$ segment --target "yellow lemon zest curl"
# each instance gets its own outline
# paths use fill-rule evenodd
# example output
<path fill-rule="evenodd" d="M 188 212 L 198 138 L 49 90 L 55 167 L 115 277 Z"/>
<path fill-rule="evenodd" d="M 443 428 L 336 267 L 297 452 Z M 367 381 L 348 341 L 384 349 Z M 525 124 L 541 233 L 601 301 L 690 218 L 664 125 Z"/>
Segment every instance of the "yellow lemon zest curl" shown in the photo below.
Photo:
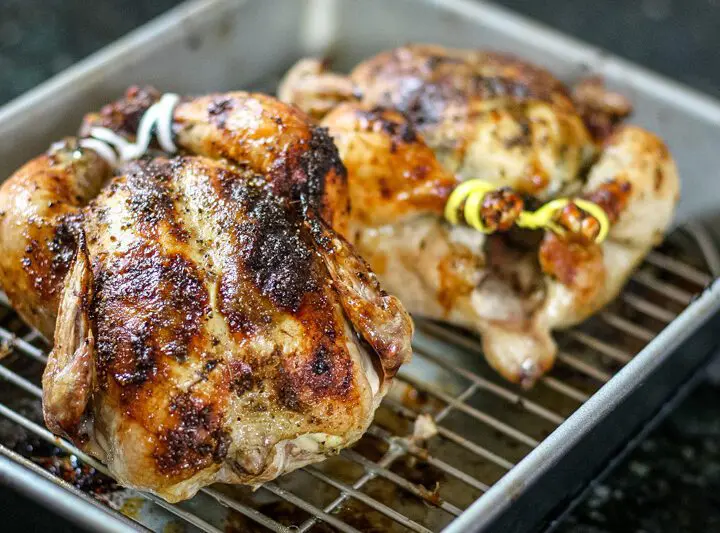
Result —
<path fill-rule="evenodd" d="M 535 211 L 522 211 L 516 221 L 517 226 L 529 229 L 547 229 L 562 236 L 567 231 L 555 222 L 555 217 L 557 212 L 572 203 L 595 218 L 600 225 L 600 229 L 595 239 L 595 243 L 601 243 L 606 239 L 610 228 L 610 221 L 605 211 L 596 203 L 582 199 L 559 198 L 548 202 Z M 493 230 L 485 226 L 480 215 L 480 209 L 486 194 L 498 188 L 496 186 L 482 180 L 467 180 L 454 189 L 445 205 L 444 216 L 451 224 L 456 225 L 461 222 L 459 214 L 462 205 L 462 213 L 465 223 L 483 233 L 491 233 Z"/>
<path fill-rule="evenodd" d="M 487 233 L 492 232 L 483 223 L 480 216 L 480 208 L 485 195 L 497 188 L 491 184 L 480 180 L 470 180 L 462 183 L 454 189 L 447 201 L 445 208 L 445 217 L 451 224 L 456 225 L 460 223 L 458 213 L 460 206 L 464 203 L 463 216 L 466 223 L 480 232 Z"/>

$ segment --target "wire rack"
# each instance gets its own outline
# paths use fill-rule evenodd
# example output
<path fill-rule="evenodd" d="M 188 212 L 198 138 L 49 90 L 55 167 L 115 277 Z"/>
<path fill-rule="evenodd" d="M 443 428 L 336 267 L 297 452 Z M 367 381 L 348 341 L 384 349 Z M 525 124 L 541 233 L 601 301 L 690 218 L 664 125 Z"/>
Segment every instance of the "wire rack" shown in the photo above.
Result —
<path fill-rule="evenodd" d="M 40 379 L 48 347 L 39 335 L 25 326 L 3 300 L 0 310 L 0 338 L 3 356 L 0 375 L 7 383 L 0 392 L 0 453 L 84 498 L 90 504 L 103 506 L 132 519 L 135 525 L 161 531 L 269 531 L 283 532 L 332 531 L 439 531 L 456 518 L 579 407 L 692 302 L 694 296 L 712 281 L 714 254 L 708 254 L 708 243 L 694 231 L 677 231 L 660 250 L 652 252 L 614 304 L 578 328 L 557 335 L 560 350 L 555 369 L 528 392 L 504 382 L 484 363 L 477 339 L 466 332 L 418 320 L 413 363 L 403 368 L 367 434 L 357 445 L 320 464 L 305 468 L 264 485 L 255 492 L 243 487 L 217 485 L 204 489 L 190 501 L 172 505 L 154 496 L 114 486 L 104 466 L 69 443 L 54 436 L 42 426 Z M 414 421 L 422 414 L 432 415 L 438 433 L 425 442 L 413 438 Z"/>

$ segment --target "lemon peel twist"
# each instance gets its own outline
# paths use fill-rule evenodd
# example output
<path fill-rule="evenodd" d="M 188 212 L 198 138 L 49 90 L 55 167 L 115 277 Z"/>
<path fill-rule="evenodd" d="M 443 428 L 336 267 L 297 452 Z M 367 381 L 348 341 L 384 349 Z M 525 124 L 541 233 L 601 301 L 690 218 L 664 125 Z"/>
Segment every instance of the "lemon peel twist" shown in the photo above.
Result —
<path fill-rule="evenodd" d="M 600 243 L 606 239 L 610 228 L 610 221 L 605 211 L 596 203 L 582 199 L 558 198 L 548 202 L 535 211 L 522 211 L 515 222 L 517 226 L 528 229 L 547 229 L 562 236 L 568 231 L 556 222 L 556 214 L 568 205 L 573 204 L 596 219 L 599 225 L 599 231 L 593 242 Z M 469 180 L 462 183 L 452 192 L 445 205 L 444 216 L 451 224 L 456 225 L 460 223 L 460 211 L 462 206 L 462 215 L 465 223 L 479 231 L 488 234 L 495 231 L 485 225 L 481 216 L 481 209 L 485 196 L 490 192 L 495 191 L 497 187 L 482 180 Z"/>
<path fill-rule="evenodd" d="M 480 216 L 480 209 L 483 200 L 486 194 L 496 189 L 496 187 L 489 183 L 481 180 L 469 180 L 462 183 L 456 188 L 452 192 L 446 204 L 444 213 L 446 218 L 451 224 L 456 225 L 460 223 L 458 212 L 464 201 L 463 216 L 466 223 L 477 230 L 484 233 L 491 233 L 492 231 L 484 225 Z"/>

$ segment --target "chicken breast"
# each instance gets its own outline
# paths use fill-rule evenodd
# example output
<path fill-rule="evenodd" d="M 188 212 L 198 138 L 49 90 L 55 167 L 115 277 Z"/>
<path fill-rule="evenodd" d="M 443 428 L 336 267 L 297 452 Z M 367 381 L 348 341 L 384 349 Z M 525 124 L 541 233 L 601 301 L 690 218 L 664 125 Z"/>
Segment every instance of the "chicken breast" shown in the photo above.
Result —
<path fill-rule="evenodd" d="M 171 502 L 189 498 L 203 486 L 216 482 L 258 485 L 283 473 L 324 458 L 355 442 L 364 433 L 399 366 L 410 357 L 411 321 L 397 300 L 383 291 L 366 264 L 329 225 L 342 226 L 348 210 L 345 171 L 326 132 L 311 126 L 305 115 L 261 94 L 232 93 L 184 100 L 174 109 L 173 122 L 177 143 L 186 153 L 177 157 L 157 156 L 129 163 L 114 174 L 96 153 L 69 140 L 22 168 L 0 189 L 2 262 L 0 281 L 28 322 L 46 332 L 55 321 L 55 344 L 43 378 L 43 406 L 47 425 L 105 463 L 123 485 L 153 492 Z M 84 132 L 97 125 L 125 134 L 133 134 L 139 117 L 158 96 L 152 92 L 133 90 L 124 99 L 85 119 Z M 65 248 L 54 246 L 53 236 L 65 231 L 63 223 L 71 227 Z M 35 288 L 35 276 L 44 280 Z"/>
<path fill-rule="evenodd" d="M 680 190 L 675 164 L 661 140 L 641 128 L 620 124 L 630 109 L 625 99 L 607 91 L 596 78 L 579 85 L 574 95 L 548 72 L 507 55 L 427 45 L 412 45 L 384 52 L 358 65 L 347 77 L 328 71 L 325 62 L 304 59 L 289 71 L 279 89 L 279 97 L 304 109 L 328 128 L 347 168 L 352 211 L 346 234 L 379 275 L 384 285 L 401 299 L 411 313 L 472 328 L 481 333 L 486 359 L 507 379 L 529 386 L 553 364 L 556 348 L 550 331 L 578 324 L 614 298 L 649 249 L 659 242 L 671 221 Z M 597 234 L 598 221 L 572 203 L 555 213 L 554 221 L 567 230 L 562 236 L 550 231 L 520 229 L 514 224 L 522 210 L 531 210 L 560 196 L 593 201 L 604 210 L 612 226 L 607 239 L 599 245 L 586 232 Z M 443 216 L 451 191 L 468 179 L 480 179 L 498 188 L 484 196 L 479 213 L 490 235 L 464 225 L 450 225 Z"/>

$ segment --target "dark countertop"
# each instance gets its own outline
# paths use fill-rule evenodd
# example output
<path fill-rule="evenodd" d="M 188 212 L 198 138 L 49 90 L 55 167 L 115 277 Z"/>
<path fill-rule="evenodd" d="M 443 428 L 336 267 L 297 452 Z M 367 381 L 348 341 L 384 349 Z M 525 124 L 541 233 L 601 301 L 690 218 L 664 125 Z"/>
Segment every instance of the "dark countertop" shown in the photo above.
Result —
<path fill-rule="evenodd" d="M 709 380 L 697 388 L 611 475 L 606 481 L 595 488 L 592 493 L 571 515 L 557 531 L 561 533 L 600 533 L 629 532 L 640 533 L 711 532 L 720 531 L 720 387 Z"/>
<path fill-rule="evenodd" d="M 720 380 L 708 379 L 617 468 L 570 517 L 559 529 L 562 533 L 655 532 L 701 532 L 720 531 Z M 500 0 L 502 4 L 720 98 L 720 31 L 720 0 L 545 0 Z M 173 0 L 99 0 L 91 5 L 81 0 L 0 0 L 0 105 L 177 3 Z M 72 531 L 76 528 L 40 509 L 6 489 L 0 487 L 0 499 L 4 513 L 4 530 L 33 530 Z"/>

